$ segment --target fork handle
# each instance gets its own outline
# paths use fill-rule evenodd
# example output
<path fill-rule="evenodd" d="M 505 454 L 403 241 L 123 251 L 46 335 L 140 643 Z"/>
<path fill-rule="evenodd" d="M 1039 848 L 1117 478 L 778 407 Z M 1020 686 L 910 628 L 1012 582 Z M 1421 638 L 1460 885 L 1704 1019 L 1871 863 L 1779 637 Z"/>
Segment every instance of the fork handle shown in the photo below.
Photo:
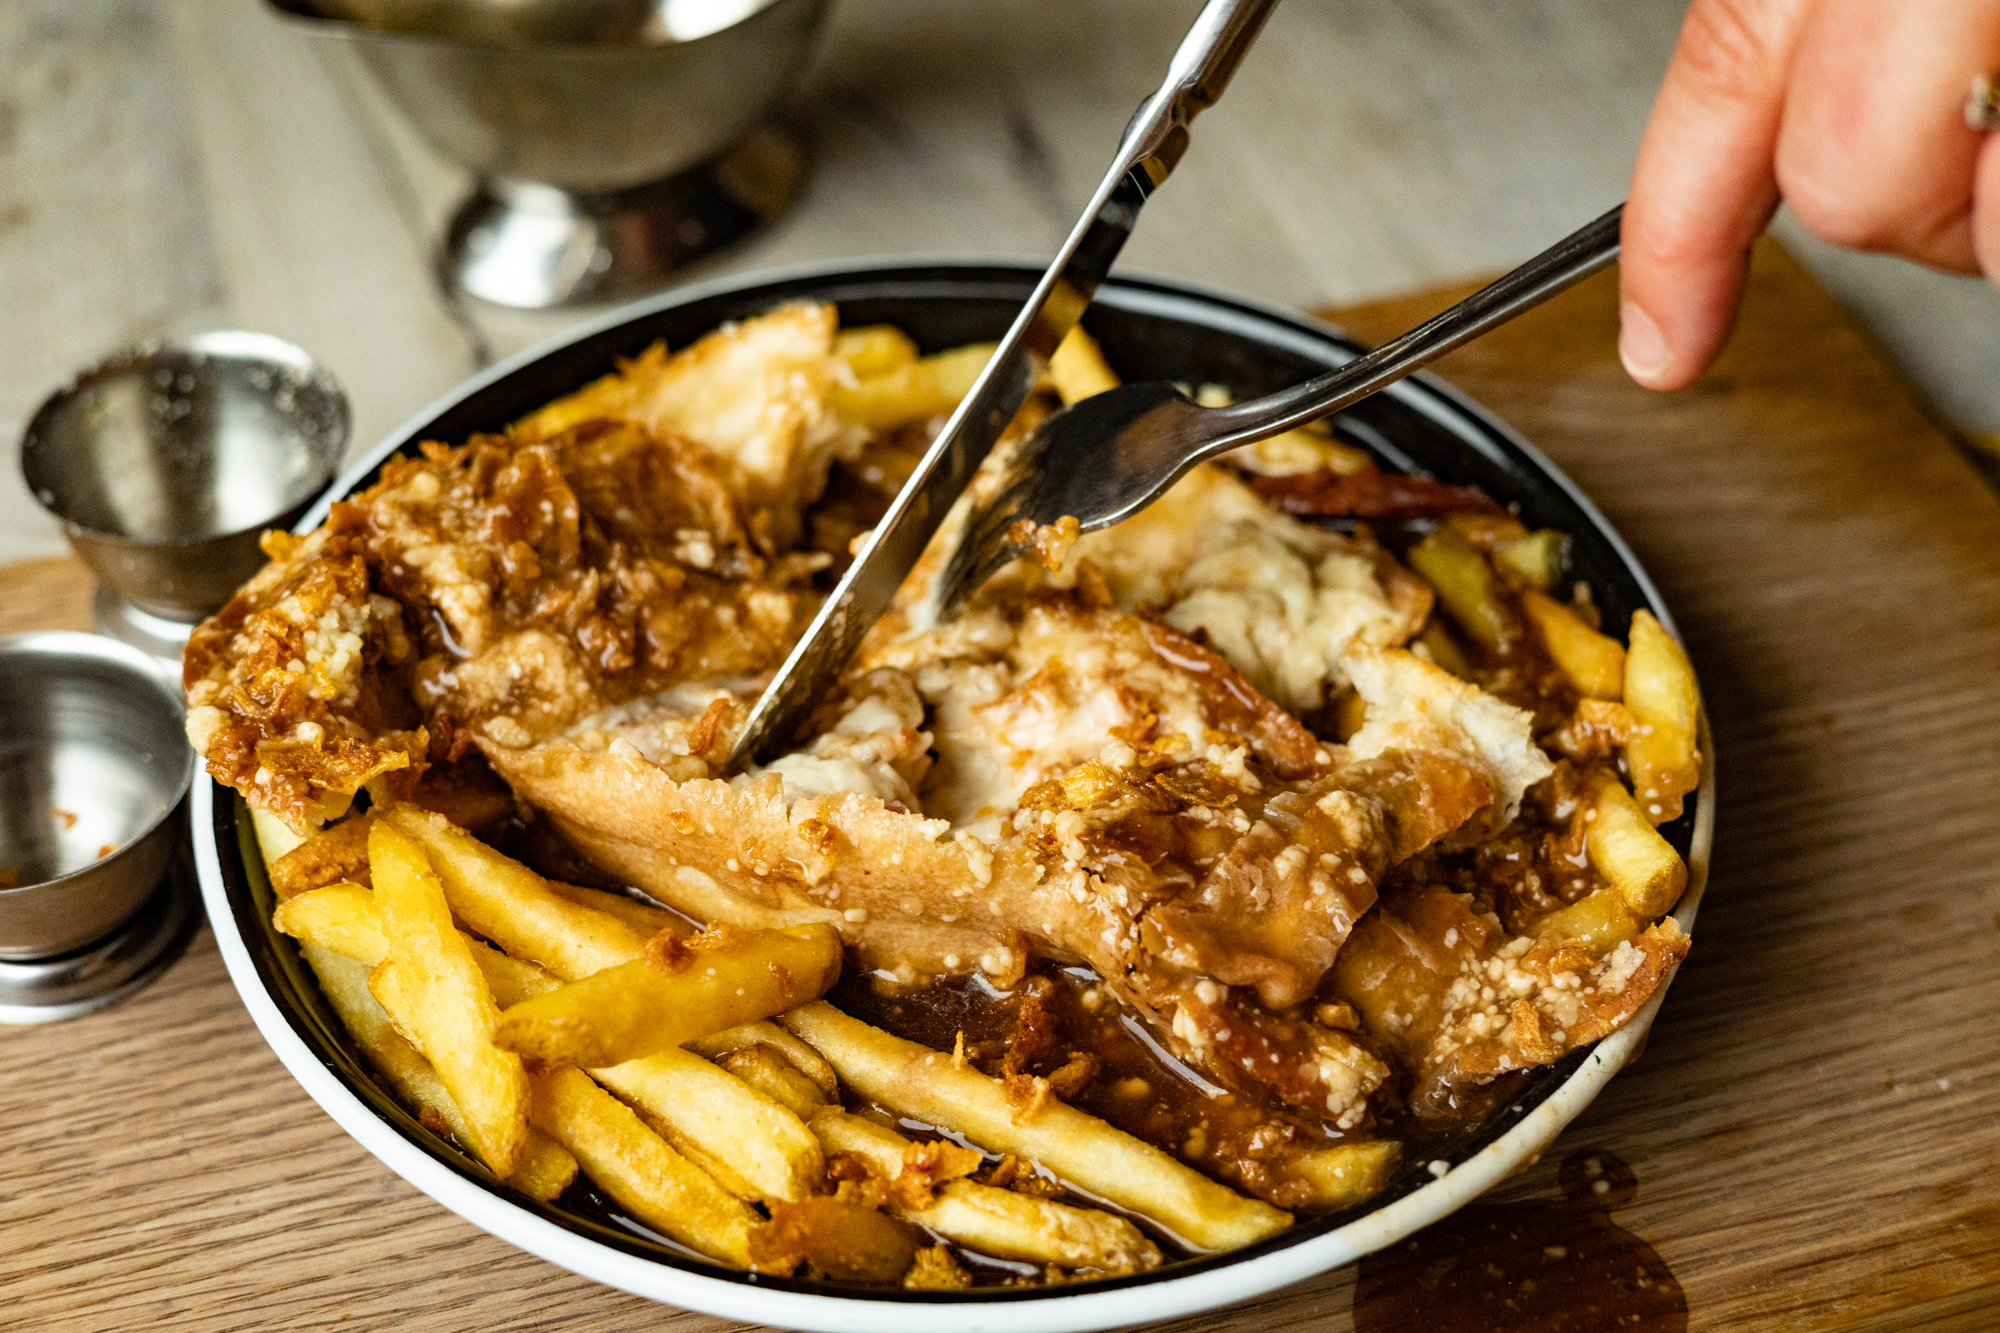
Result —
<path fill-rule="evenodd" d="M 1442 355 L 1544 301 L 1610 264 L 1619 255 L 1622 203 L 1490 285 L 1392 341 L 1336 369 L 1285 390 L 1213 411 L 1212 426 L 1216 430 L 1189 465 L 1336 412 L 1403 378 Z"/>

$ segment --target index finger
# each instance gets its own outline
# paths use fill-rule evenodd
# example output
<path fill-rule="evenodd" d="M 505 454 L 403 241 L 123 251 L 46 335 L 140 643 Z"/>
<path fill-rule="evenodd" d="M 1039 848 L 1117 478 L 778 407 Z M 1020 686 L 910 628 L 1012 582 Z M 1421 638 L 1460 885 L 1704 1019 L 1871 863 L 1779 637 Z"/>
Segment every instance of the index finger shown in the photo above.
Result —
<path fill-rule="evenodd" d="M 1746 273 L 1750 248 L 1774 212 L 1778 198 L 1774 164 L 1790 63 L 1810 0 L 1696 0 L 1689 10 L 1640 149 L 1622 228 L 1620 354 L 1630 375 L 1645 387 L 1664 390 L 1686 386 L 1711 362 L 1730 332 Z"/>

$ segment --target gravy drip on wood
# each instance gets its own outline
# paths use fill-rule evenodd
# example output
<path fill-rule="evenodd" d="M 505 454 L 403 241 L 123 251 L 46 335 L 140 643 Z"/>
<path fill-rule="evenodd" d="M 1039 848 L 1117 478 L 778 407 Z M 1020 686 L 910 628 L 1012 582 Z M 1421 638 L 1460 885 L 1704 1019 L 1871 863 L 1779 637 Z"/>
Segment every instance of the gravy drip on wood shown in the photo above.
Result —
<path fill-rule="evenodd" d="M 1361 1260 L 1352 1313 L 1355 1333 L 1594 1333 L 1686 1333 L 1689 1309 L 1681 1287 L 1653 1247 L 1610 1221 L 1609 1213 L 1636 1200 L 1638 1180 L 1629 1167 L 1610 1152 L 1589 1149 L 1566 1158 L 1558 1174 L 1565 1201 L 1468 1206 L 1413 1237 Z"/>

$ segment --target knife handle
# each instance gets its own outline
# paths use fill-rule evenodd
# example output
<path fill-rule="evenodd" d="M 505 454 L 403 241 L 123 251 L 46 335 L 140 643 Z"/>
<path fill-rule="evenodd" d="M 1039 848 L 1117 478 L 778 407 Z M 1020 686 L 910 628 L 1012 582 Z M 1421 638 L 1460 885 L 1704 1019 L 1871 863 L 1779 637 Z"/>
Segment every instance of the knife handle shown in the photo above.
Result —
<path fill-rule="evenodd" d="M 1108 180 L 1132 176 L 1146 193 L 1162 184 L 1185 152 L 1192 119 L 1218 101 L 1278 0 L 1209 0 L 1177 49 L 1161 87 L 1140 105 L 1128 125 Z"/>
<path fill-rule="evenodd" d="M 1174 55 L 1162 93 L 1174 99 L 1183 110 L 1183 124 L 1217 102 L 1275 6 L 1278 0 L 1209 0 Z"/>

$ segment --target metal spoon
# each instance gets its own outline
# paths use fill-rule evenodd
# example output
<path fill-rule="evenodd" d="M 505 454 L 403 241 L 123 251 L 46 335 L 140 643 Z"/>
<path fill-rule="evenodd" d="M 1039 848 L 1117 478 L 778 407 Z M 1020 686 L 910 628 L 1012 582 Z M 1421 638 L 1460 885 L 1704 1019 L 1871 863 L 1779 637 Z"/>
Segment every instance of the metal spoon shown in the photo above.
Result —
<path fill-rule="evenodd" d="M 1004 478 L 970 521 L 933 597 L 942 619 L 1000 567 L 1032 550 L 1032 529 L 1074 516 L 1083 532 L 1110 526 L 1145 508 L 1200 462 L 1336 412 L 1396 382 L 1445 353 L 1544 301 L 1614 261 L 1618 252 L 1622 204 L 1493 283 L 1391 342 L 1335 370 L 1271 395 L 1224 407 L 1202 408 L 1170 383 L 1135 383 L 1083 400 L 1043 420 L 1006 460 Z"/>

